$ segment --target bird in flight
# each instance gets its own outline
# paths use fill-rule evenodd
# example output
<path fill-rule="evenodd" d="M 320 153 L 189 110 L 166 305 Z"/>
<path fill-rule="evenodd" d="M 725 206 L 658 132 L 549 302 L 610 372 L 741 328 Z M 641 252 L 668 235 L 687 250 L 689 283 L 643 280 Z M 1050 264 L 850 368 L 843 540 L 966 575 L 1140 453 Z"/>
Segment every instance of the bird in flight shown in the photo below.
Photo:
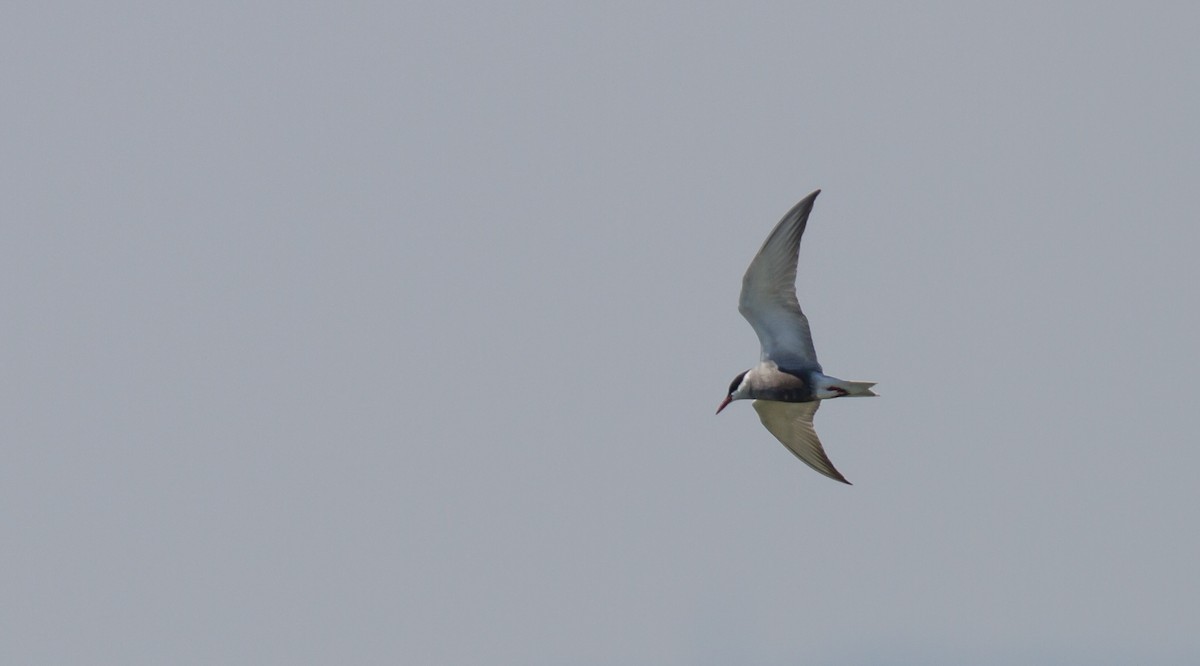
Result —
<path fill-rule="evenodd" d="M 737 375 L 730 384 L 727 395 L 718 407 L 718 414 L 734 400 L 750 399 L 764 426 L 799 459 L 821 474 L 844 483 L 850 484 L 828 458 L 813 427 L 813 418 L 822 400 L 844 397 L 876 396 L 872 389 L 874 382 L 848 381 L 825 375 L 816 355 L 807 318 L 800 308 L 795 289 L 799 245 L 819 189 L 796 204 L 773 229 L 744 275 L 738 310 L 752 326 L 761 344 L 760 363 Z"/>

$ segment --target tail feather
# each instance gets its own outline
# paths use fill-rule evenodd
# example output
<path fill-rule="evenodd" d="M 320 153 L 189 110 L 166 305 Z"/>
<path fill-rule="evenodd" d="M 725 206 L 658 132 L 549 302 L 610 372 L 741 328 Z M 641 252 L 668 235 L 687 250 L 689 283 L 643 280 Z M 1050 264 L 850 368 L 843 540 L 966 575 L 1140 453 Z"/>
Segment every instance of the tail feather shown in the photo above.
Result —
<path fill-rule="evenodd" d="M 838 385 L 847 391 L 846 397 L 876 397 L 879 395 L 870 389 L 877 384 L 874 382 L 852 381 L 843 381 Z"/>

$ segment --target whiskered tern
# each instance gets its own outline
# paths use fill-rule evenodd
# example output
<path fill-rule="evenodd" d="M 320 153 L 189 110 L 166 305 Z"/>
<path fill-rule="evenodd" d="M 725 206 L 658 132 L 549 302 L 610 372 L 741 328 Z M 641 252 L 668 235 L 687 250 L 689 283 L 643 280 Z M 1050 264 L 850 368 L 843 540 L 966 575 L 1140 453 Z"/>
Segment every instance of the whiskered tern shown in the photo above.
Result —
<path fill-rule="evenodd" d="M 843 483 L 850 484 L 828 458 L 813 426 L 813 418 L 822 400 L 844 397 L 874 396 L 874 382 L 848 381 L 825 375 L 816 355 L 807 318 L 800 308 L 795 289 L 799 246 L 819 189 L 796 204 L 774 228 L 744 274 L 738 310 L 752 326 L 761 344 L 760 363 L 737 375 L 730 384 L 727 395 L 718 407 L 718 414 L 733 400 L 750 399 L 764 426 L 798 458 L 818 472 Z"/>

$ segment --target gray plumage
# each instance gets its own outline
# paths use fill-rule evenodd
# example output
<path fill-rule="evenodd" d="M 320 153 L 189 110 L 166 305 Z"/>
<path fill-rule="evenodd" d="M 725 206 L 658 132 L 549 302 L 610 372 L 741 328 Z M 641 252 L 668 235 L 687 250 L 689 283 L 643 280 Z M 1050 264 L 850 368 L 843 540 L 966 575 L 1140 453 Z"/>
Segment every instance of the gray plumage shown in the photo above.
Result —
<path fill-rule="evenodd" d="M 734 379 L 718 413 L 733 400 L 750 399 L 764 426 L 803 462 L 825 476 L 850 484 L 828 458 L 813 427 L 813 417 L 823 399 L 876 395 L 871 389 L 873 382 L 848 381 L 825 375 L 816 355 L 808 320 L 798 302 L 795 287 L 799 246 L 819 189 L 796 204 L 773 229 L 746 271 L 739 300 L 739 310 L 755 331 L 761 345 L 760 363 Z"/>
<path fill-rule="evenodd" d="M 813 343 L 809 323 L 799 304 L 795 289 L 799 246 L 819 189 L 796 204 L 779 222 L 765 241 L 744 275 L 742 289 L 739 300 L 739 311 L 754 329 L 761 343 L 761 361 L 773 361 L 781 366 L 797 370 L 821 370 Z"/>

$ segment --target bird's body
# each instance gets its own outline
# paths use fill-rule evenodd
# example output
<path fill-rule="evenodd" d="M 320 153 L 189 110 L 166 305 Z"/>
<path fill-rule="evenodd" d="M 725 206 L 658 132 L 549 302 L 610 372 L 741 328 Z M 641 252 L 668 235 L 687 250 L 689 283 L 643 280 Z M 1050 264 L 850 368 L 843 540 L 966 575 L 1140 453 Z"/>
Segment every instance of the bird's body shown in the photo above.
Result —
<path fill-rule="evenodd" d="M 844 483 L 849 483 L 836 469 L 828 458 L 813 428 L 812 420 L 821 400 L 839 397 L 874 396 L 873 382 L 848 381 L 825 375 L 816 355 L 807 318 L 799 306 L 795 288 L 799 245 L 819 189 L 794 206 L 774 228 L 745 273 L 738 309 L 755 330 L 761 344 L 760 364 L 736 376 L 717 412 L 736 399 L 755 399 L 753 405 L 765 427 L 800 459 L 818 472 Z"/>

